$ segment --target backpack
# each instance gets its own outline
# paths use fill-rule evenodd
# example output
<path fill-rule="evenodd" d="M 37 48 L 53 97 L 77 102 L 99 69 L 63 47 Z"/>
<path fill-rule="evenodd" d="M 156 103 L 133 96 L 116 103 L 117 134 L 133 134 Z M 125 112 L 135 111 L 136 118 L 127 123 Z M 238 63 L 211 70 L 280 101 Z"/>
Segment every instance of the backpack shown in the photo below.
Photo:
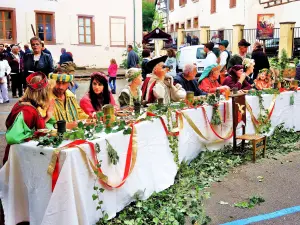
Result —
<path fill-rule="evenodd" d="M 229 51 L 227 50 L 224 51 L 227 52 L 228 56 L 226 62 L 225 68 L 229 67 L 228 66 L 229 61 L 231 57 L 231 55 Z"/>

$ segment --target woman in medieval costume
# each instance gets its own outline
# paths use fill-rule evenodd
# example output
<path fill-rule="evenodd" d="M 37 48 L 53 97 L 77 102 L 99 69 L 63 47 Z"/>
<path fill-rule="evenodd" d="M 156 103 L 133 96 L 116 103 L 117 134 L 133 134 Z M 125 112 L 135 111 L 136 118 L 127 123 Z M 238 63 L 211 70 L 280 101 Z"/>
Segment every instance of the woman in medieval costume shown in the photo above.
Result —
<path fill-rule="evenodd" d="M 141 104 L 142 92 L 140 88 L 140 87 L 142 83 L 142 72 L 140 69 L 136 68 L 131 68 L 126 72 L 125 76 L 128 82 L 128 84 L 121 92 L 119 96 L 118 100 L 120 104 L 120 107 L 130 106 L 134 106 L 134 102 L 140 102 Z"/>
<path fill-rule="evenodd" d="M 220 90 L 222 92 L 230 88 L 227 86 L 221 86 L 218 81 L 220 74 L 220 72 L 222 68 L 216 64 L 213 64 L 205 68 L 199 79 L 199 89 L 207 93 L 214 93 L 217 91 L 215 90 Z"/>
<path fill-rule="evenodd" d="M 109 88 L 108 80 L 105 74 L 101 72 L 96 72 L 91 75 L 91 79 L 88 93 L 86 93 L 80 101 L 80 106 L 85 113 L 91 117 L 95 117 L 96 116 L 96 112 L 101 111 L 103 106 L 107 104 L 111 104 L 115 106 L 115 101 L 111 92 Z"/>
<path fill-rule="evenodd" d="M 44 129 L 48 120 L 52 117 L 53 113 L 53 104 L 50 103 L 50 92 L 48 82 L 46 75 L 40 72 L 36 72 L 26 77 L 27 88 L 22 98 L 15 104 L 10 113 L 6 121 L 6 125 L 7 129 L 6 136 L 7 145 L 3 162 L 4 163 L 7 161 L 9 153 L 10 145 L 17 144 L 21 143 L 29 139 L 33 136 L 34 131 L 40 129 Z M 47 108 L 46 116 L 43 118 L 39 112 L 38 107 L 45 109 Z"/>

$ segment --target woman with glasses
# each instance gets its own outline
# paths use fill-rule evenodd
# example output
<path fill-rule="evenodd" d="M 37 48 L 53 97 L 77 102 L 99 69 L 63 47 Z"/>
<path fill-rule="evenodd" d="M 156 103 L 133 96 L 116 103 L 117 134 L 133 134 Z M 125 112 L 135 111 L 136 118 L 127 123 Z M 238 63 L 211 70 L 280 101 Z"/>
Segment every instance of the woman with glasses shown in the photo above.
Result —
<path fill-rule="evenodd" d="M 89 88 L 89 92 L 85 95 L 83 97 L 80 101 L 80 106 L 86 114 L 87 114 L 91 117 L 95 117 L 96 113 L 96 112 L 101 111 L 103 106 L 106 104 L 111 104 L 115 106 L 115 101 L 111 92 L 109 89 L 108 81 L 106 76 L 104 73 L 100 72 L 96 72 L 91 75 L 90 85 Z"/>
<path fill-rule="evenodd" d="M 41 72 L 45 74 L 46 76 L 54 70 L 52 57 L 48 54 L 43 52 L 42 49 L 42 43 L 39 37 L 34 37 L 30 39 L 30 43 L 33 51 L 33 53 L 29 53 L 24 56 L 24 72 L 25 78 L 34 72 Z"/>

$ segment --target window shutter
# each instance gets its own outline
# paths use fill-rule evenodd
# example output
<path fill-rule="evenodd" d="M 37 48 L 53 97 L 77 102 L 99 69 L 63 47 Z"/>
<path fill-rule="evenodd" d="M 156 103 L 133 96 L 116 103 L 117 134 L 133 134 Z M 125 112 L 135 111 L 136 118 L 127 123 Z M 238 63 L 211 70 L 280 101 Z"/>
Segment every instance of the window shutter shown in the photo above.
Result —
<path fill-rule="evenodd" d="M 211 0 L 211 13 L 215 13 L 216 11 L 216 0 Z"/>
<path fill-rule="evenodd" d="M 230 0 L 230 8 L 232 8 L 236 7 L 236 0 Z"/>
<path fill-rule="evenodd" d="M 174 0 L 170 0 L 170 6 L 169 4 L 170 10 L 174 10 Z"/>

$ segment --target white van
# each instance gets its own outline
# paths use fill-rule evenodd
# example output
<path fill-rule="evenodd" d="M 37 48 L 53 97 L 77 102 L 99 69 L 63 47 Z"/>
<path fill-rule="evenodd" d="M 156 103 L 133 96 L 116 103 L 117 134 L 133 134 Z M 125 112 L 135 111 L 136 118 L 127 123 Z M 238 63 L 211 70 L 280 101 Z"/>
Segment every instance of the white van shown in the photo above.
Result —
<path fill-rule="evenodd" d="M 206 53 L 204 51 L 204 45 L 194 45 L 196 46 L 192 46 L 184 47 L 179 50 L 178 49 L 177 56 L 176 54 L 177 60 L 178 70 L 182 71 L 185 65 L 188 64 L 196 64 L 197 68 L 198 76 L 203 72 L 204 68 L 203 61 L 204 61 L 206 57 Z M 217 51 L 219 51 L 218 45 L 215 45 L 214 49 Z"/>

